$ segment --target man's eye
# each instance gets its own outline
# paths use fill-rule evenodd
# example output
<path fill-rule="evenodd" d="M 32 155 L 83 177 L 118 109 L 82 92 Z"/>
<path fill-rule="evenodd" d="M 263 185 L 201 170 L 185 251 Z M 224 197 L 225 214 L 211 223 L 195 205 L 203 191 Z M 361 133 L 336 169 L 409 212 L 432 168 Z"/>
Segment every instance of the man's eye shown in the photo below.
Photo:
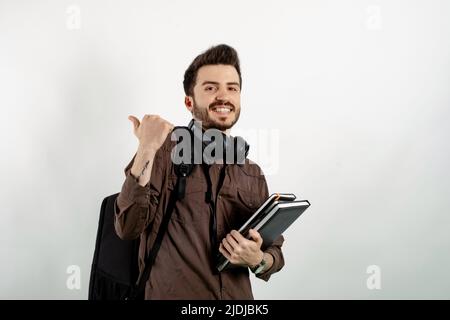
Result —
<path fill-rule="evenodd" d="M 236 87 L 230 87 L 229 89 L 233 91 L 238 91 Z"/>
<path fill-rule="evenodd" d="M 213 87 L 206 87 L 205 90 L 207 91 L 211 91 L 215 88 Z"/>

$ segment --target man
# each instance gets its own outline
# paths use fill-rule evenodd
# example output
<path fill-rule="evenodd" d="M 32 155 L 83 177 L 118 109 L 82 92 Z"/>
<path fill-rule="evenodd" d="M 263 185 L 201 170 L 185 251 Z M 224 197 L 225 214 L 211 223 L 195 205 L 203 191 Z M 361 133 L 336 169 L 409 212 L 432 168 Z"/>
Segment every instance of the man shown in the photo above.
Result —
<path fill-rule="evenodd" d="M 257 272 L 256 276 L 266 281 L 285 264 L 281 248 L 284 239 L 281 235 L 271 246 L 263 250 L 261 236 L 254 230 L 250 231 L 251 239 L 246 239 L 236 231 L 269 196 L 266 181 L 258 166 L 246 159 L 244 164 L 233 164 L 213 163 L 204 171 L 202 165 L 194 165 L 192 172 L 187 178 L 184 198 L 177 202 L 145 289 L 145 299 L 253 299 L 248 269 Z M 115 205 L 115 226 L 118 236 L 123 239 L 134 239 L 140 236 L 139 266 L 142 273 L 145 259 L 152 247 L 168 202 L 170 193 L 174 188 L 178 179 L 171 161 L 171 152 L 176 142 L 171 140 L 172 124 L 156 115 L 145 115 L 141 122 L 135 116 L 130 116 L 139 145 L 137 152 L 125 170 L 126 178 Z M 231 128 L 240 118 L 240 96 L 242 84 L 238 55 L 234 49 L 226 45 L 218 45 L 197 56 L 186 71 L 184 76 L 185 104 L 194 119 L 201 122 L 204 130 L 214 128 L 228 135 Z M 204 200 L 207 189 L 207 174 L 210 178 L 215 208 L 214 229 L 211 229 L 211 206 Z M 218 273 L 214 266 L 218 251 L 231 261 L 233 267 Z M 225 177 L 219 180 L 222 171 Z"/>

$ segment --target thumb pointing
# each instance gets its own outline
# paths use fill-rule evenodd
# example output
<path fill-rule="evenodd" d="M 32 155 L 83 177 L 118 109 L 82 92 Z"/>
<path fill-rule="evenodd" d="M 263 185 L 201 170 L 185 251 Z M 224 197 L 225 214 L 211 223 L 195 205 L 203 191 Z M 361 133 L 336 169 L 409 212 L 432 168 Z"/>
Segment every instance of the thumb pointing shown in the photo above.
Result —
<path fill-rule="evenodd" d="M 135 131 L 138 127 L 139 127 L 140 123 L 138 119 L 135 117 L 130 115 L 128 118 L 132 123 L 134 128 Z"/>

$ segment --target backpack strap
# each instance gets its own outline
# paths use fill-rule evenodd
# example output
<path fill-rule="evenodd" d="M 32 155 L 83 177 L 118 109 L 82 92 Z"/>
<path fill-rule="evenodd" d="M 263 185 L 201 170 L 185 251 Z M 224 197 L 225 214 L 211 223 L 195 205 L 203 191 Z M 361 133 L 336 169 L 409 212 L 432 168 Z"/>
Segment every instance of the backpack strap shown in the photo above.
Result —
<path fill-rule="evenodd" d="M 183 163 L 176 165 L 174 163 L 174 170 L 177 176 L 177 180 L 175 188 L 171 192 L 167 208 L 166 209 L 153 246 L 148 256 L 145 261 L 145 266 L 143 271 L 139 277 L 137 283 L 131 291 L 130 295 L 125 300 L 133 300 L 140 299 L 144 295 L 146 281 L 149 279 L 151 271 L 162 242 L 164 235 L 167 230 L 171 216 L 174 210 L 176 202 L 184 198 L 186 186 L 186 178 L 189 176 L 193 169 L 194 165 L 191 160 L 190 164 Z"/>
<path fill-rule="evenodd" d="M 161 245 L 164 235 L 167 230 L 169 222 L 177 200 L 177 191 L 180 180 L 178 177 L 177 182 L 177 187 L 171 192 L 168 205 L 159 229 L 156 239 L 152 248 L 148 256 L 145 261 L 145 266 L 143 271 L 138 279 L 136 286 L 133 289 L 129 297 L 125 300 L 134 300 L 138 299 L 143 296 L 146 282 L 149 278 L 152 268 Z"/>

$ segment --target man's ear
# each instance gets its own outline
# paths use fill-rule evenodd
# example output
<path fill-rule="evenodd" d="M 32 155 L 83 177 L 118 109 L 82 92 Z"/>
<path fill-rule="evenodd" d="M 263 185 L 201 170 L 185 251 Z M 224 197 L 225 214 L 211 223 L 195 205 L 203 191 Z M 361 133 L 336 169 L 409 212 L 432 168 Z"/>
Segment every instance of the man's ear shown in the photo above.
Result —
<path fill-rule="evenodd" d="M 185 96 L 185 105 L 190 112 L 192 112 L 193 106 L 193 101 L 192 97 L 188 96 Z"/>

